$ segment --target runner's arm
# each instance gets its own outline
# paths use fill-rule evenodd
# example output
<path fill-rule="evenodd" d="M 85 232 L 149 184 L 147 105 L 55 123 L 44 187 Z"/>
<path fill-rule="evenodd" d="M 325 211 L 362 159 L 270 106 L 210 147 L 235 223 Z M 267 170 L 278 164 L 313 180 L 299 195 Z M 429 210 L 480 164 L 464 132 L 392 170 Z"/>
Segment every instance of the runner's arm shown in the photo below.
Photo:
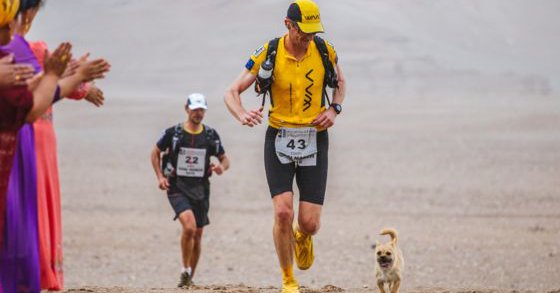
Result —
<path fill-rule="evenodd" d="M 221 154 L 223 155 L 219 155 L 218 158 L 222 166 L 224 171 L 228 170 L 230 166 L 230 162 L 229 157 L 225 154 Z"/>
<path fill-rule="evenodd" d="M 335 68 L 336 68 L 338 79 L 338 89 L 334 89 L 333 99 L 332 103 L 341 104 L 344 100 L 346 93 L 346 83 L 345 78 L 338 63 L 337 63 Z"/>
<path fill-rule="evenodd" d="M 151 162 L 158 181 L 159 188 L 163 190 L 168 190 L 169 186 L 169 183 L 167 179 L 163 174 L 160 167 L 161 165 L 161 152 L 158 146 L 154 146 L 154 147 L 151 153 Z"/>
<path fill-rule="evenodd" d="M 248 111 L 242 105 L 240 94 L 244 92 L 248 87 L 252 85 L 256 78 L 249 70 L 245 69 L 243 71 L 226 92 L 224 97 L 224 101 L 228 109 L 233 116 L 244 125 L 252 127 L 261 124 L 263 118 L 262 107 Z"/>
<path fill-rule="evenodd" d="M 219 175 L 223 174 L 223 172 L 229 169 L 230 163 L 229 159 L 226 154 L 220 154 L 222 155 L 218 155 L 219 163 L 220 164 L 216 164 L 212 163 L 210 165 L 211 171 Z"/>
<path fill-rule="evenodd" d="M 334 90 L 333 98 L 332 103 L 338 104 L 342 104 L 345 97 L 346 91 L 346 85 L 345 78 L 337 62 L 336 68 L 338 79 L 338 88 Z M 335 111 L 330 107 L 325 111 L 320 114 L 313 120 L 313 124 L 325 129 L 333 126 L 337 115 Z"/>

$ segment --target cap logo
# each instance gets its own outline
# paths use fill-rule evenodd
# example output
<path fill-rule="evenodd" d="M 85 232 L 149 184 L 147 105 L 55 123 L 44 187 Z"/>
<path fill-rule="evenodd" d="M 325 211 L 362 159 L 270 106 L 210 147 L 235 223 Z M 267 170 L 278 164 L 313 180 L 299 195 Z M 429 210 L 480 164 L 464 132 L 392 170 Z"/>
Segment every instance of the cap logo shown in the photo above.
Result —
<path fill-rule="evenodd" d="M 320 15 L 318 14 L 316 15 L 309 15 L 305 16 L 305 18 L 307 21 L 316 20 L 320 20 Z"/>

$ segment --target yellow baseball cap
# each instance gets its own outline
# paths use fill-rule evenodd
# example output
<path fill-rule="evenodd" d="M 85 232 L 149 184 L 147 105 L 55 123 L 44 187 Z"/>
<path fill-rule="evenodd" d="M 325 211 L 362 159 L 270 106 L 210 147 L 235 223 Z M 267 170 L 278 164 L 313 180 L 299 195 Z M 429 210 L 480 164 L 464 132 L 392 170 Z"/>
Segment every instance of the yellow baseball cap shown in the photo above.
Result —
<path fill-rule="evenodd" d="M 302 32 L 307 33 L 320 33 L 324 32 L 323 26 L 320 19 L 320 14 L 318 5 L 314 2 L 310 0 L 297 0 L 289 6 L 287 14 L 287 18 L 293 21 L 297 22 L 298 26 Z"/>

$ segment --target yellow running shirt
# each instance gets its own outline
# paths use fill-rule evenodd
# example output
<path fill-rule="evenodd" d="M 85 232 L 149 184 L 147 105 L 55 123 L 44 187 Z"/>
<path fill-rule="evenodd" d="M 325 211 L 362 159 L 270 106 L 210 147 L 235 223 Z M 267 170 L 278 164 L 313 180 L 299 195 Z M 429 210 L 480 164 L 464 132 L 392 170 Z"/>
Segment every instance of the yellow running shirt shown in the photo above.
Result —
<path fill-rule="evenodd" d="M 298 61 L 286 51 L 284 44 L 285 36 L 279 39 L 273 75 L 274 80 L 271 90 L 272 95 L 269 113 L 269 125 L 275 128 L 286 127 L 292 128 L 309 126 L 312 121 L 325 109 L 325 102 L 322 95 L 325 70 L 322 61 L 322 59 L 314 41 L 310 42 L 306 53 L 302 59 Z M 246 67 L 253 75 L 257 75 L 262 62 L 264 62 L 266 58 L 268 46 L 268 41 L 266 44 L 255 51 L 246 65 Z M 337 56 L 333 47 L 327 42 L 325 42 L 328 48 L 329 58 L 334 65 L 337 61 Z"/>

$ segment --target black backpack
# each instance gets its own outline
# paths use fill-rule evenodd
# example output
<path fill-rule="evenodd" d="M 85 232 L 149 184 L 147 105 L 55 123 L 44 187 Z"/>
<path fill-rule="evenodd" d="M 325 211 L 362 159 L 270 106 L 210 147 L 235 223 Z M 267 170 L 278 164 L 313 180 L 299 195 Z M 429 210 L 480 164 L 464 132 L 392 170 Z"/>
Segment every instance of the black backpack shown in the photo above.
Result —
<path fill-rule="evenodd" d="M 329 105 L 331 104 L 329 97 L 327 93 L 326 88 L 328 86 L 333 89 L 338 89 L 338 77 L 333 65 L 329 58 L 328 49 L 325 40 L 324 40 L 318 36 L 314 36 L 314 41 L 318 50 L 320 54 L 325 71 L 322 94 L 323 98 L 321 106 L 325 106 L 325 98 Z M 278 44 L 280 38 L 275 38 L 269 41 L 266 56 L 265 61 L 269 59 L 272 55 L 276 55 Z M 272 104 L 271 84 L 269 84 L 268 88 L 261 88 L 259 93 L 264 93 L 268 92 L 271 97 L 271 102 Z M 272 62 L 274 68 L 276 56 L 272 56 L 274 57 L 269 60 Z M 263 106 L 264 104 L 265 94 L 263 96 Z"/>
<path fill-rule="evenodd" d="M 182 128 L 183 122 L 177 124 L 174 128 L 174 132 L 172 140 L 172 146 L 168 148 L 162 156 L 161 161 L 161 169 L 164 176 L 168 177 L 174 174 L 174 169 L 171 162 L 171 154 L 177 153 L 177 148 L 178 142 L 183 138 L 183 132 Z M 219 153 L 220 141 L 218 140 L 213 140 L 215 130 L 207 125 L 203 124 L 205 130 L 205 134 L 206 140 L 210 145 L 210 146 L 215 148 L 215 153 Z"/>

